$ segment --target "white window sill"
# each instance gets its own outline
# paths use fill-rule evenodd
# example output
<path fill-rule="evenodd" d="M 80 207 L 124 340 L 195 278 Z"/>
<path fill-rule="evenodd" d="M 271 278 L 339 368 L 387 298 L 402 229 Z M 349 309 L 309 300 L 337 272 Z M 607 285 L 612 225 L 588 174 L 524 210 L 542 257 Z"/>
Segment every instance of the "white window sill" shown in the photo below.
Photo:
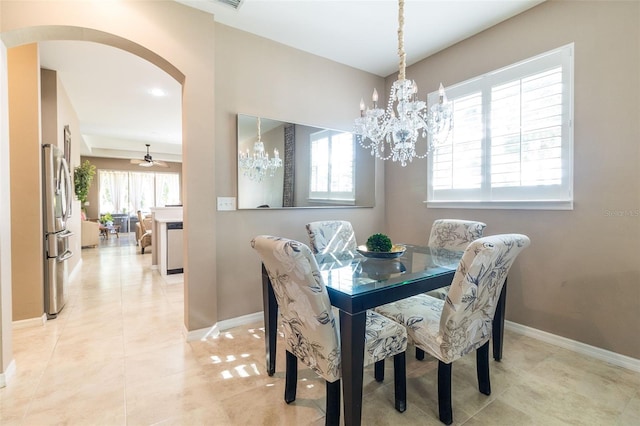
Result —
<path fill-rule="evenodd" d="M 440 208 L 473 209 L 502 209 L 525 210 L 573 210 L 573 199 L 566 201 L 424 201 L 428 208 Z"/>

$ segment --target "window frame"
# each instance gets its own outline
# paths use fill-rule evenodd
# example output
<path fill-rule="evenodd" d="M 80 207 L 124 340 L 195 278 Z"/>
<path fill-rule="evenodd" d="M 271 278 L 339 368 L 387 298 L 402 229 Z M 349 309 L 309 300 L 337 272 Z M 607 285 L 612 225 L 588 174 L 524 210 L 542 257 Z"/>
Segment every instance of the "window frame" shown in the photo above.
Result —
<path fill-rule="evenodd" d="M 573 142 L 574 84 L 574 42 L 561 47 L 465 81 L 447 88 L 447 94 L 452 101 L 479 91 L 482 95 L 482 124 L 481 157 L 482 181 L 479 189 L 457 189 L 433 190 L 434 156 L 430 154 L 428 160 L 427 185 L 427 198 L 425 202 L 428 208 L 520 209 L 573 210 Z M 491 141 L 489 132 L 491 97 L 486 95 L 495 87 L 542 73 L 558 66 L 562 67 L 562 106 L 561 145 L 562 179 L 560 185 L 519 186 L 511 187 L 491 187 L 489 180 L 491 164 L 490 159 Z M 437 101 L 438 91 L 428 94 L 428 100 L 430 105 Z"/>
<path fill-rule="evenodd" d="M 334 202 L 342 204 L 347 203 L 355 203 L 355 177 L 356 147 L 355 140 L 352 133 L 341 131 L 325 129 L 319 132 L 315 132 L 310 135 L 309 142 L 309 184 L 308 191 L 309 201 L 320 201 L 324 203 L 330 203 Z M 331 191 L 331 179 L 333 170 L 331 160 L 330 162 L 333 145 L 333 137 L 339 135 L 347 134 L 351 135 L 352 166 L 351 171 L 351 192 L 341 191 Z M 313 142 L 324 137 L 325 134 L 328 141 L 328 156 L 327 191 L 312 191 L 313 179 Z"/>
<path fill-rule="evenodd" d="M 181 184 L 181 174 L 177 172 L 172 172 L 168 171 L 164 172 L 152 171 L 139 171 L 116 169 L 100 169 L 97 174 L 98 192 L 98 210 L 101 215 L 106 213 L 135 215 L 137 206 L 131 206 L 132 201 L 130 198 L 131 183 L 132 175 L 139 174 L 148 175 L 152 177 L 153 183 L 151 206 L 158 206 L 157 191 L 157 175 L 176 175 L 178 182 L 178 196 L 182 197 Z M 103 201 L 103 176 L 107 174 L 121 174 L 126 176 L 126 186 L 124 199 L 126 206 L 126 212 L 120 211 L 114 211 L 104 208 Z M 129 211 L 129 207 L 133 207 L 133 210 Z"/>

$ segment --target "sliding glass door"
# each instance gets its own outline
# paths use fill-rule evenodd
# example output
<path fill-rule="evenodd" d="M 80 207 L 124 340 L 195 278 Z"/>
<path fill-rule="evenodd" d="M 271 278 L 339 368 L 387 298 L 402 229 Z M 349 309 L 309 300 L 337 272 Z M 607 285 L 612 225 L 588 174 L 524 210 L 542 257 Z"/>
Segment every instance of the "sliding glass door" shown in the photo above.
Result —
<path fill-rule="evenodd" d="M 99 207 L 100 215 L 110 213 L 121 227 L 121 232 L 129 232 L 133 230 L 130 224 L 137 222 L 137 211 L 148 213 L 151 207 L 158 207 L 181 204 L 180 189 L 180 177 L 178 173 L 135 172 L 112 170 L 98 170 L 99 182 Z"/>

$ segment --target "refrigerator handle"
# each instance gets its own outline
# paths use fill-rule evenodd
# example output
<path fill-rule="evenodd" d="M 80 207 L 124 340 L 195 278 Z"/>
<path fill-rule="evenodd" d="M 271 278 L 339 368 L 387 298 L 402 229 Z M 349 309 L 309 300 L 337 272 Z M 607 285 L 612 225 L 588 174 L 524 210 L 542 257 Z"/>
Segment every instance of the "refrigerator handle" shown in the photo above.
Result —
<path fill-rule="evenodd" d="M 69 250 L 66 250 L 57 260 L 60 262 L 62 262 L 72 257 L 73 256 L 73 252 Z"/>
<path fill-rule="evenodd" d="M 71 178 L 69 167 L 65 158 L 63 157 L 61 160 L 62 169 L 62 173 L 64 173 L 64 179 L 66 200 L 66 206 L 65 210 L 63 214 L 63 220 L 66 224 L 67 219 L 71 216 L 72 195 L 71 193 L 72 189 Z"/>

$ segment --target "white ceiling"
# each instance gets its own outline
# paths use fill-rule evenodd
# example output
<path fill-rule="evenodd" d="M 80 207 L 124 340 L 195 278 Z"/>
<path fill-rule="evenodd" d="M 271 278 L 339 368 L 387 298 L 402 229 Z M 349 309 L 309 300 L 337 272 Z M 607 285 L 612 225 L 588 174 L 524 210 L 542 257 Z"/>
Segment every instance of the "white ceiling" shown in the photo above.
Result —
<path fill-rule="evenodd" d="M 150 143 L 153 158 L 168 161 L 181 161 L 181 87 L 175 80 L 155 66 L 125 51 L 96 43 L 73 41 L 50 41 L 39 43 L 41 67 L 56 70 L 78 115 L 85 144 L 81 149 L 82 155 L 122 158 L 143 158 L 146 143 Z M 384 77 L 397 72 L 398 60 L 397 53 L 398 5 L 396 0 L 287 0 L 243 0 L 238 11 L 215 0 L 175 0 L 213 14 L 217 22 Z M 406 0 L 404 36 L 408 65 L 416 62 L 536 5 L 545 0 Z M 165 91 L 166 96 L 154 97 L 148 92 L 156 87 Z"/>

